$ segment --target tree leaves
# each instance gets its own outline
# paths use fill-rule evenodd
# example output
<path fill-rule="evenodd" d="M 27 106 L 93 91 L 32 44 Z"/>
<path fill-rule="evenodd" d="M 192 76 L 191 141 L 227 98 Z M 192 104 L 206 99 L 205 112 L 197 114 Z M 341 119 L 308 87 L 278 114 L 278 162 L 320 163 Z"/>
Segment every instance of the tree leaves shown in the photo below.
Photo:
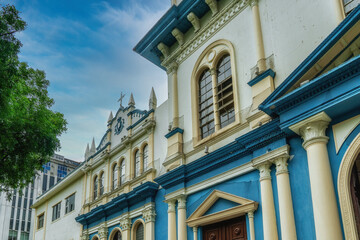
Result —
<path fill-rule="evenodd" d="M 49 82 L 46 78 L 45 72 L 35 69 L 30 68 L 26 63 L 20 62 L 17 55 L 20 51 L 21 43 L 13 34 L 26 28 L 26 23 L 19 17 L 19 13 L 14 6 L 7 5 L 1 7 L 0 16 L 0 133 L 0 182 L 1 190 L 11 194 L 13 189 L 25 187 L 32 179 L 36 171 L 42 169 L 42 165 L 46 163 L 56 150 L 60 148 L 60 142 L 58 138 L 62 133 L 66 131 L 66 121 L 61 113 L 55 112 L 51 110 L 54 100 L 48 96 L 48 90 Z"/>

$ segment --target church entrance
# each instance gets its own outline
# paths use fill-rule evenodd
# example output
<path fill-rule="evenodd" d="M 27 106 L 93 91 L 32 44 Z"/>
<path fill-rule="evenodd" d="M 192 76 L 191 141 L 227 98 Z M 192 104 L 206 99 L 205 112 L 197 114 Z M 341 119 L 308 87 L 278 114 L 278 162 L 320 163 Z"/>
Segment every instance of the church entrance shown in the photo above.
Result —
<path fill-rule="evenodd" d="M 246 223 L 246 221 L 245 216 L 241 216 L 243 217 L 236 218 L 222 222 L 205 226 L 203 228 L 203 240 L 247 240 Z"/>
<path fill-rule="evenodd" d="M 360 156 L 358 156 L 354 164 L 351 175 L 350 182 L 350 189 L 353 206 L 355 217 L 358 235 L 359 235 L 360 231 Z"/>

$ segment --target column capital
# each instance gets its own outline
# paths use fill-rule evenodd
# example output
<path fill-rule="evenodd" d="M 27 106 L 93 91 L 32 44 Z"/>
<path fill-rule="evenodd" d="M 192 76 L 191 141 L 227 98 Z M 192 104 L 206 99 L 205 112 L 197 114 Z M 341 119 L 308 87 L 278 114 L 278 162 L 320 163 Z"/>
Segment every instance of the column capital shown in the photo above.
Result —
<path fill-rule="evenodd" d="M 100 239 L 101 240 L 106 240 L 107 238 L 108 233 L 108 229 L 104 223 L 103 225 L 101 225 L 98 231 L 98 232 Z"/>
<path fill-rule="evenodd" d="M 197 232 L 198 231 L 198 227 L 196 225 L 195 227 L 191 227 L 193 228 L 193 232 Z"/>
<path fill-rule="evenodd" d="M 276 159 L 275 158 L 274 163 L 276 167 L 276 175 L 282 174 L 284 173 L 288 173 L 288 167 L 287 169 L 288 164 L 287 161 L 289 157 L 280 157 Z"/>
<path fill-rule="evenodd" d="M 249 0 L 249 4 L 251 7 L 258 6 L 258 0 Z"/>
<path fill-rule="evenodd" d="M 211 68 L 210 70 L 210 74 L 213 75 L 217 75 L 217 72 L 215 68 Z"/>
<path fill-rule="evenodd" d="M 168 200 L 166 201 L 168 205 L 168 213 L 173 212 L 175 212 L 175 206 L 176 200 L 172 199 L 170 200 Z"/>
<path fill-rule="evenodd" d="M 270 176 L 271 171 L 270 166 L 273 164 L 270 162 L 265 162 L 261 164 L 256 167 L 259 171 L 260 177 L 260 181 L 264 180 L 271 179 L 271 174 Z"/>
<path fill-rule="evenodd" d="M 172 63 L 166 66 L 167 72 L 167 74 L 176 74 L 178 69 L 178 64 L 176 62 L 172 62 Z"/>
<path fill-rule="evenodd" d="M 181 195 L 177 200 L 178 200 L 178 209 L 186 209 L 186 197 L 185 195 Z"/>
<path fill-rule="evenodd" d="M 249 218 L 254 218 L 254 211 L 250 211 L 247 213 L 248 217 Z"/>
<path fill-rule="evenodd" d="M 130 216 L 125 216 L 121 218 L 120 221 L 120 225 L 122 229 L 122 230 L 127 231 L 125 230 L 130 230 L 131 226 L 131 221 L 129 217 Z"/>
<path fill-rule="evenodd" d="M 317 142 L 323 142 L 327 143 L 328 139 L 325 132 L 331 120 L 331 119 L 325 112 L 321 112 L 321 113 L 315 115 L 311 117 L 293 125 L 289 127 L 290 129 L 302 137 L 304 141 L 302 146 L 306 149 L 310 144 Z"/>
<path fill-rule="evenodd" d="M 81 238 L 79 239 L 84 240 L 88 240 L 89 239 L 89 235 L 88 230 L 83 230 L 81 236 Z"/>
<path fill-rule="evenodd" d="M 143 218 L 144 218 L 146 223 L 149 222 L 155 222 L 156 214 L 155 207 L 153 206 L 149 206 L 151 207 L 147 207 L 143 212 Z"/>

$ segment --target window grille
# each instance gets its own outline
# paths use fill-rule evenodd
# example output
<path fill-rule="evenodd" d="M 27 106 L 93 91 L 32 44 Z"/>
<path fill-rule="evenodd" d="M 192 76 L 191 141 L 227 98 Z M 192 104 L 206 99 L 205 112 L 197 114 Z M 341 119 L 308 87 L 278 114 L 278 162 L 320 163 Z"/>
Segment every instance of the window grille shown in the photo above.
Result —
<path fill-rule="evenodd" d="M 136 233 L 135 234 L 136 240 L 144 240 L 144 228 L 143 224 L 139 224 L 136 229 Z"/>
<path fill-rule="evenodd" d="M 212 78 L 210 72 L 210 70 L 205 70 L 202 74 L 200 78 L 199 85 L 199 107 L 201 138 L 205 138 L 211 134 L 215 131 L 214 116 L 213 97 L 212 82 Z"/>
<path fill-rule="evenodd" d="M 148 168 L 148 145 L 145 145 L 143 149 L 143 168 L 145 172 Z"/>

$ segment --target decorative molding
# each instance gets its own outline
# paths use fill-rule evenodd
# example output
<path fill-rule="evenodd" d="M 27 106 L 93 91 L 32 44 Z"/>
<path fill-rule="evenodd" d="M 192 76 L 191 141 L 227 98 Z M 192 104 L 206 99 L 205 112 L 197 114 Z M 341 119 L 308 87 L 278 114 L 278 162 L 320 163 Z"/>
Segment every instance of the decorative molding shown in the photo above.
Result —
<path fill-rule="evenodd" d="M 194 32 L 197 33 L 200 29 L 201 26 L 199 18 L 197 17 L 195 13 L 191 12 L 187 15 L 187 19 L 190 21 L 194 28 Z"/>
<path fill-rule="evenodd" d="M 254 218 L 254 211 L 250 211 L 247 213 L 248 217 L 249 218 Z"/>
<path fill-rule="evenodd" d="M 325 112 L 321 112 L 321 113 L 315 115 L 304 120 L 289 127 L 290 129 L 302 137 L 304 141 L 302 146 L 306 149 L 309 145 L 315 142 L 321 141 L 326 142 L 328 141 L 328 137 L 326 136 L 326 132 L 325 132 L 331 120 L 331 119 Z"/>
<path fill-rule="evenodd" d="M 124 216 L 124 217 L 120 219 L 120 225 L 123 231 L 126 231 L 131 229 L 131 221 L 129 217 L 130 216 Z"/>
<path fill-rule="evenodd" d="M 150 206 L 146 208 L 145 209 L 143 212 L 143 217 L 146 223 L 149 222 L 155 222 L 156 215 L 155 206 Z"/>
<path fill-rule="evenodd" d="M 178 28 L 174 28 L 171 33 L 172 33 L 172 34 L 175 38 L 180 46 L 182 46 L 184 43 L 184 35 Z"/>
<path fill-rule="evenodd" d="M 244 9 L 248 6 L 247 0 L 236 0 L 231 3 L 227 6 L 222 9 L 219 13 L 210 20 L 207 25 L 201 28 L 196 36 L 191 40 L 184 44 L 184 48 L 179 48 L 172 52 L 170 56 L 164 59 L 162 63 L 163 66 L 167 67 L 170 63 L 175 62 L 179 64 L 186 60 L 187 58 L 201 46 L 216 33 L 226 25 L 233 18 L 237 15 Z"/>
<path fill-rule="evenodd" d="M 213 16 L 218 13 L 218 7 L 217 0 L 205 0 L 205 2 L 209 7 L 212 12 L 212 14 Z"/>
<path fill-rule="evenodd" d="M 358 239 L 357 227 L 355 218 L 354 211 L 350 189 L 350 178 L 354 164 L 356 160 L 360 153 L 360 135 L 359 133 L 351 143 L 343 157 L 341 164 L 339 168 L 338 179 L 338 189 L 339 201 L 342 219 L 342 223 L 344 231 L 345 239 L 349 239 L 353 240 Z"/>
<path fill-rule="evenodd" d="M 267 70 L 262 73 L 253 79 L 248 82 L 247 84 L 250 86 L 252 86 L 269 76 L 272 76 L 270 77 L 274 78 L 276 74 L 271 68 Z"/>
<path fill-rule="evenodd" d="M 217 222 L 223 221 L 243 215 L 251 211 L 255 211 L 258 207 L 258 203 L 254 201 L 240 197 L 235 195 L 220 191 L 214 190 L 200 205 L 191 215 L 186 222 L 189 227 L 195 227 L 202 226 L 210 224 Z M 204 215 L 213 205 L 220 198 L 240 204 L 237 206 L 208 215 Z"/>
<path fill-rule="evenodd" d="M 177 74 L 178 67 L 179 65 L 175 62 L 172 63 L 167 66 L 167 74 Z"/>
<path fill-rule="evenodd" d="M 164 136 L 166 137 L 164 138 L 168 138 L 167 139 L 176 134 L 177 133 L 183 134 L 184 130 L 178 127 L 173 129 L 172 130 Z"/>

